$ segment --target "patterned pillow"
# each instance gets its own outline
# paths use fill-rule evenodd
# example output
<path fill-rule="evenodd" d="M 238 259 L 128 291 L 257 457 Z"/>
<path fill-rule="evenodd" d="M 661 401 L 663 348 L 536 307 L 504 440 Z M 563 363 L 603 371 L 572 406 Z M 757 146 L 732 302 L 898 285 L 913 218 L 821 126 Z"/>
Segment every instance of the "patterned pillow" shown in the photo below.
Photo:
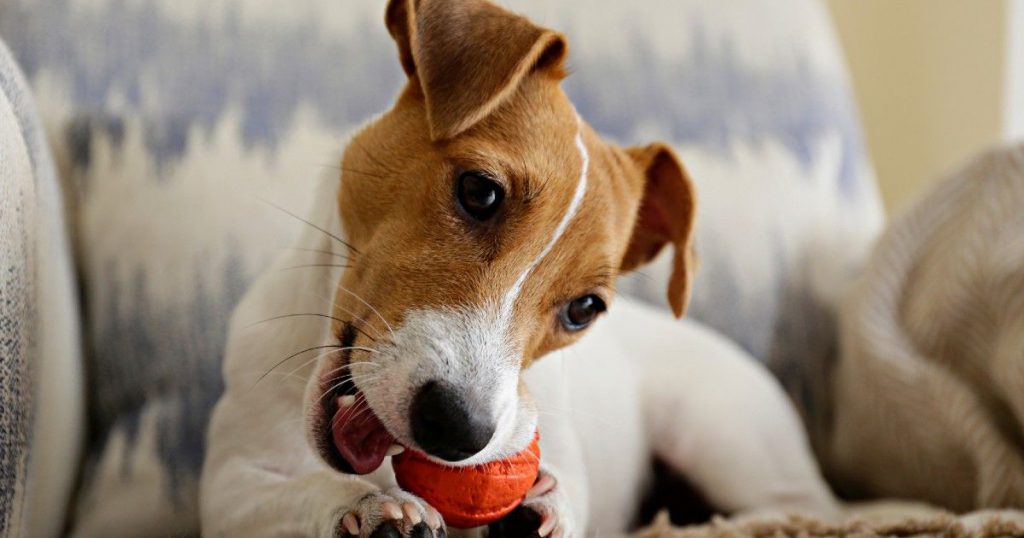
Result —
<path fill-rule="evenodd" d="M 50 154 L 26 84 L 4 43 L 0 40 L 0 536 L 53 536 L 61 531 L 76 472 L 81 436 L 81 359 L 76 302 L 61 196 Z"/>
<path fill-rule="evenodd" d="M 227 316 L 249 281 L 304 225 L 261 201 L 266 198 L 301 214 L 318 175 L 333 174 L 346 135 L 390 103 L 404 79 L 383 26 L 381 1 L 303 0 L 284 7 L 271 0 L 134 0 L 0 0 L 0 25 L 29 75 L 77 190 L 77 220 L 91 350 L 90 377 L 92 444 L 75 518 L 78 535 L 161 533 L 195 531 L 197 473 L 203 457 L 203 433 L 208 412 L 221 390 L 220 363 Z M 646 2 L 517 0 L 507 4 L 570 34 L 572 75 L 565 85 L 583 115 L 605 134 L 630 144 L 661 138 L 675 144 L 697 182 L 701 202 L 698 247 L 703 263 L 691 313 L 732 337 L 779 372 L 815 422 L 818 382 L 834 349 L 831 297 L 880 223 L 880 211 L 841 64 L 826 16 L 814 0 L 704 2 L 697 0 L 650 0 Z M 657 265 L 623 285 L 630 292 L 661 302 L 665 269 Z"/>

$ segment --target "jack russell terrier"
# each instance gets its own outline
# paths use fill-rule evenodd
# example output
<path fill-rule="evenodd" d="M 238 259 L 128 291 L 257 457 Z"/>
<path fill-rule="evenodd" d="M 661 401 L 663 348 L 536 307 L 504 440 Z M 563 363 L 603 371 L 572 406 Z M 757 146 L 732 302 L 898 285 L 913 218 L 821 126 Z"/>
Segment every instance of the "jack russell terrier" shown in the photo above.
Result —
<path fill-rule="evenodd" d="M 631 523 L 656 456 L 685 477 L 718 509 L 731 513 L 770 510 L 831 514 L 836 505 L 812 458 L 799 420 L 777 384 L 754 360 L 713 332 L 620 298 L 612 305 L 616 276 L 648 262 L 669 245 L 674 266 L 667 294 L 674 314 L 682 317 L 690 292 L 695 201 L 691 182 L 672 150 L 662 143 L 624 149 L 603 140 L 580 118 L 561 88 L 567 49 L 565 37 L 483 0 L 390 0 L 385 20 L 409 79 L 393 108 L 358 131 L 343 154 L 340 179 L 323 184 L 299 245 L 256 282 L 234 313 L 224 366 L 226 389 L 212 416 L 200 491 L 203 535 L 446 537 L 444 522 L 431 505 L 396 487 L 388 456 L 409 447 L 453 466 L 470 465 L 518 454 L 541 431 L 541 475 L 520 508 L 501 521 L 469 534 L 570 537 L 623 533 Z M 341 410 L 366 419 L 334 423 Z"/>

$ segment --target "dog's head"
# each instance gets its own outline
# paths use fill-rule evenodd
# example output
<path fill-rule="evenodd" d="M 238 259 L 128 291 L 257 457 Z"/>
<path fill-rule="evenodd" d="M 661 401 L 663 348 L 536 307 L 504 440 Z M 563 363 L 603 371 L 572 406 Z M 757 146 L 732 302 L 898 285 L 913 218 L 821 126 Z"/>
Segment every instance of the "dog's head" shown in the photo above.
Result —
<path fill-rule="evenodd" d="M 668 297 L 675 314 L 681 317 L 689 296 L 694 199 L 688 175 L 671 150 L 661 143 L 623 149 L 604 141 L 580 118 L 561 88 L 567 49 L 566 38 L 483 0 L 390 0 L 385 18 L 409 81 L 393 109 L 358 132 L 344 154 L 338 206 L 348 241 L 356 248 L 334 296 L 335 336 L 345 349 L 321 360 L 309 391 L 310 434 L 324 459 L 344 471 L 368 472 L 379 466 L 390 444 L 396 443 L 460 465 L 496 459 L 519 451 L 529 443 L 536 426 L 536 411 L 519 375 L 533 361 L 576 340 L 612 300 L 616 276 L 651 260 L 667 244 L 675 250 Z"/>

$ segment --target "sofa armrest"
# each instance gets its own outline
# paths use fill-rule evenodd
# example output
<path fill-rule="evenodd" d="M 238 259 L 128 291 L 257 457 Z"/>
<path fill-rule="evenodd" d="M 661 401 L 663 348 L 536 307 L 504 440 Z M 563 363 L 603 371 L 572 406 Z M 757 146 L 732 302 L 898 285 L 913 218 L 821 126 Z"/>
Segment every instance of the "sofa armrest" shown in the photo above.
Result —
<path fill-rule="evenodd" d="M 84 406 L 78 301 L 61 194 L 49 150 L 25 81 L 8 49 L 0 41 L 0 409 L 4 410 L 0 417 L 0 536 L 56 536 L 64 530 L 65 515 L 77 475 L 83 436 Z"/>

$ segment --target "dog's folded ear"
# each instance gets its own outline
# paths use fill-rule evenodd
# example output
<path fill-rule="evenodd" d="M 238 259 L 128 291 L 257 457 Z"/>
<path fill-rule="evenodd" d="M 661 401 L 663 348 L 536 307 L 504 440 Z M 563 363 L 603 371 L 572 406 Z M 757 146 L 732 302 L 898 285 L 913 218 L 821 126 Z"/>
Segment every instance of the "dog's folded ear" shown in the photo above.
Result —
<path fill-rule="evenodd" d="M 524 77 L 537 73 L 557 79 L 564 77 L 563 64 L 568 49 L 563 34 L 536 26 L 524 17 L 511 13 L 485 0 L 390 0 L 386 13 L 387 28 L 397 44 L 402 66 L 412 82 L 420 85 L 424 96 L 432 140 L 442 140 L 452 138 L 482 120 L 512 94 Z"/>
<path fill-rule="evenodd" d="M 632 270 L 652 260 L 666 244 L 673 244 L 673 266 L 668 289 L 668 300 L 674 314 L 679 318 L 684 314 L 690 297 L 692 275 L 696 268 L 696 260 L 693 250 L 693 233 L 696 208 L 695 197 L 691 181 L 684 167 L 671 148 L 660 142 L 643 147 L 628 148 L 626 152 L 646 174 L 644 192 L 628 248 L 621 263 L 621 271 Z"/>

